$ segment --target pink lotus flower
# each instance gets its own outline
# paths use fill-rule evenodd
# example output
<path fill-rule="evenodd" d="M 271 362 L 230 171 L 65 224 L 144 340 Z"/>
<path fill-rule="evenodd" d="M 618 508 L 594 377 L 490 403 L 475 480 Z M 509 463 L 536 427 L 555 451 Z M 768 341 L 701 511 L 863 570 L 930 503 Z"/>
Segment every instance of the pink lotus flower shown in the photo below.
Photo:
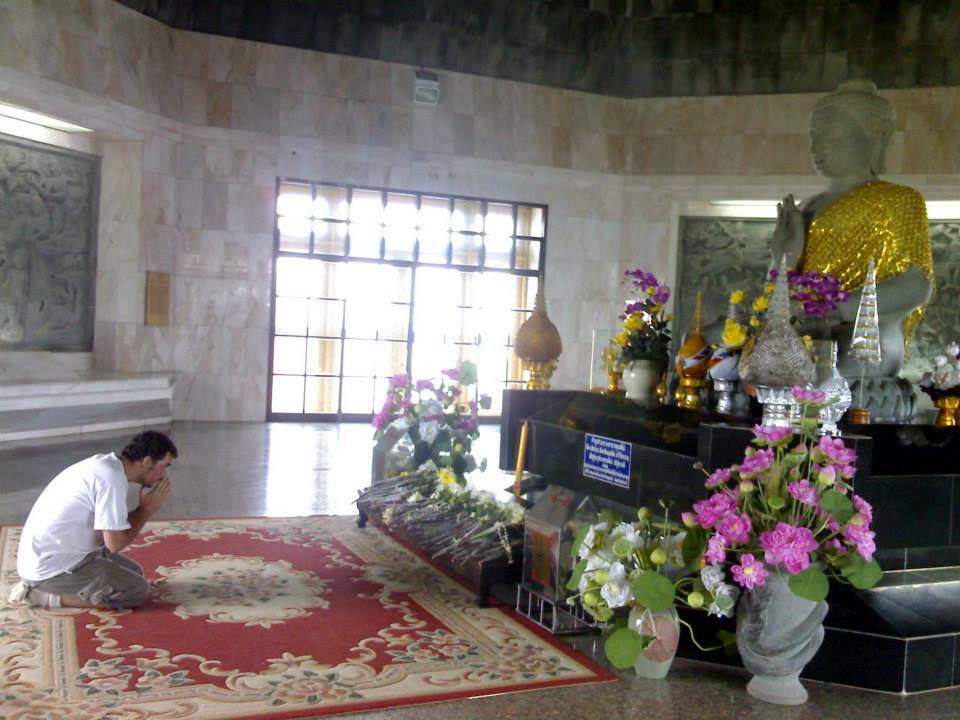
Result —
<path fill-rule="evenodd" d="M 798 482 L 788 484 L 787 489 L 790 496 L 796 499 L 801 503 L 815 507 L 819 507 L 820 503 L 816 487 L 810 483 L 807 479 L 803 479 Z"/>
<path fill-rule="evenodd" d="M 757 561 L 752 554 L 747 553 L 741 556 L 739 565 L 735 565 L 731 568 L 731 572 L 736 582 L 747 590 L 751 590 L 755 587 L 764 585 L 768 575 L 768 571 L 761 562 Z"/>
<path fill-rule="evenodd" d="M 772 465 L 774 457 L 774 453 L 773 449 L 769 448 L 764 450 L 759 450 L 751 455 L 747 455 L 744 460 L 739 466 L 738 471 L 741 476 L 753 475 L 761 472 L 767 469 Z"/>
<path fill-rule="evenodd" d="M 705 483 L 707 487 L 714 488 L 724 484 L 730 480 L 731 474 L 731 470 L 728 468 L 721 468 L 709 475 Z"/>
<path fill-rule="evenodd" d="M 717 528 L 718 532 L 729 546 L 744 545 L 749 542 L 752 525 L 751 518 L 746 514 L 730 514 L 721 520 Z"/>
<path fill-rule="evenodd" d="M 803 527 L 796 527 L 783 522 L 778 522 L 775 530 L 765 532 L 760 535 L 760 544 L 765 553 L 765 560 L 771 564 L 783 563 L 790 574 L 797 574 L 809 567 L 810 561 L 809 553 L 818 548 L 818 543 L 809 528 Z"/>
<path fill-rule="evenodd" d="M 762 443 L 773 446 L 783 443 L 785 444 L 789 439 L 793 437 L 793 430 L 789 427 L 784 428 L 780 427 L 767 427 L 759 425 L 754 425 L 753 430 L 754 436 Z"/>
<path fill-rule="evenodd" d="M 794 385 L 791 389 L 793 397 L 798 402 L 813 405 L 819 405 L 824 403 L 827 395 L 823 392 L 815 389 L 809 389 Z"/>
<path fill-rule="evenodd" d="M 718 564 L 723 562 L 726 556 L 726 546 L 721 535 L 715 534 L 709 539 L 705 556 L 709 564 Z"/>
<path fill-rule="evenodd" d="M 866 525 L 859 525 L 852 521 L 846 527 L 843 532 L 844 538 L 850 543 L 855 546 L 858 553 L 862 558 L 868 562 L 872 560 L 876 547 L 874 539 L 875 533 L 869 529 Z"/>
<path fill-rule="evenodd" d="M 873 509 L 870 503 L 861 497 L 854 494 L 852 498 L 852 502 L 858 514 L 865 519 L 865 524 L 868 525 L 872 523 L 873 515 Z"/>
<path fill-rule="evenodd" d="M 740 492 L 735 488 L 732 492 L 723 491 L 715 493 L 705 500 L 694 503 L 693 509 L 696 514 L 696 520 L 702 527 L 713 528 L 727 516 L 736 512 Z"/>
<path fill-rule="evenodd" d="M 825 435 L 820 437 L 819 441 L 813 450 L 812 455 L 814 462 L 821 463 L 828 461 L 839 464 L 851 464 L 855 462 L 856 458 L 856 454 L 854 450 L 845 446 L 842 439 Z"/>
<path fill-rule="evenodd" d="M 840 555 L 847 554 L 847 548 L 843 544 L 838 538 L 832 538 L 825 543 L 826 547 Z"/>

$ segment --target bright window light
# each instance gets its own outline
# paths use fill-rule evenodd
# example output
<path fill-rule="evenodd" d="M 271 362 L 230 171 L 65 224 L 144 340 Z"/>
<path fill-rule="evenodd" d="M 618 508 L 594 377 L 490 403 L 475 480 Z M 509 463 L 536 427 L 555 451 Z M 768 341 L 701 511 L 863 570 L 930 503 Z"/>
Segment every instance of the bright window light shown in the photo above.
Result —
<path fill-rule="evenodd" d="M 935 220 L 960 219 L 960 201 L 926 201 L 928 219 Z"/>
<path fill-rule="evenodd" d="M 88 128 L 63 121 L 53 117 L 8 104 L 0 103 L 0 115 L 57 130 L 68 132 L 93 132 Z"/>

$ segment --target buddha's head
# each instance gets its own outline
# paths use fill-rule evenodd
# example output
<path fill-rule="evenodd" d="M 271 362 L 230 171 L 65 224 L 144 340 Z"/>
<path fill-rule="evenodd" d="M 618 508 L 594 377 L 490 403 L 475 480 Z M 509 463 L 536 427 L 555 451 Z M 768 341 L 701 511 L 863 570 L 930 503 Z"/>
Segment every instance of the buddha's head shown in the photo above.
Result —
<path fill-rule="evenodd" d="M 874 84 L 868 81 L 849 81 L 840 85 L 836 91 L 820 99 L 815 106 L 811 117 L 810 128 L 812 160 L 818 172 L 828 178 L 853 177 L 870 175 L 875 176 L 883 172 L 884 153 L 894 128 L 894 112 L 890 103 L 879 95 Z"/>

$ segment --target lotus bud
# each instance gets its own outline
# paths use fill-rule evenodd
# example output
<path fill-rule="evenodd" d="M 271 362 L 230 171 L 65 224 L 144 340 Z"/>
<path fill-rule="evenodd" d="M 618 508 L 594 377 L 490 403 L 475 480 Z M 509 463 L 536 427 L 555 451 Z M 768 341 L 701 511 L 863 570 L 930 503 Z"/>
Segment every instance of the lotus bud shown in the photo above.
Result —
<path fill-rule="evenodd" d="M 835 485 L 836 475 L 835 467 L 831 465 L 822 468 L 818 473 L 817 480 L 820 484 L 827 486 Z"/>

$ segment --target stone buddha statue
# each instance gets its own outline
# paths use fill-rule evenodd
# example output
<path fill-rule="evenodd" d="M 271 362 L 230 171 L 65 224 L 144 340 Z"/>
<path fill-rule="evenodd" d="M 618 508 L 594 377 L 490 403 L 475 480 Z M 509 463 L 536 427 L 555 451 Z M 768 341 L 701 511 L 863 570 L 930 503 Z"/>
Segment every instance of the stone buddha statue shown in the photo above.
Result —
<path fill-rule="evenodd" d="M 865 403 L 876 420 L 904 420 L 912 414 L 913 396 L 909 382 L 896 380 L 914 332 L 934 289 L 931 243 L 924 199 L 915 189 L 879 180 L 886 148 L 894 128 L 894 113 L 890 103 L 878 95 L 873 82 L 849 81 L 817 103 L 810 119 L 811 156 L 818 173 L 828 180 L 827 188 L 798 205 L 790 194 L 778 206 L 778 217 L 771 248 L 774 267 L 785 254 L 788 266 L 805 272 L 815 270 L 835 275 L 850 294 L 848 302 L 840 305 L 839 317 L 832 318 L 831 335 L 839 344 L 839 370 L 855 386 L 864 372 Z M 870 258 L 875 261 L 882 364 L 863 368 L 847 354 Z M 855 402 L 859 387 L 854 387 Z"/>

